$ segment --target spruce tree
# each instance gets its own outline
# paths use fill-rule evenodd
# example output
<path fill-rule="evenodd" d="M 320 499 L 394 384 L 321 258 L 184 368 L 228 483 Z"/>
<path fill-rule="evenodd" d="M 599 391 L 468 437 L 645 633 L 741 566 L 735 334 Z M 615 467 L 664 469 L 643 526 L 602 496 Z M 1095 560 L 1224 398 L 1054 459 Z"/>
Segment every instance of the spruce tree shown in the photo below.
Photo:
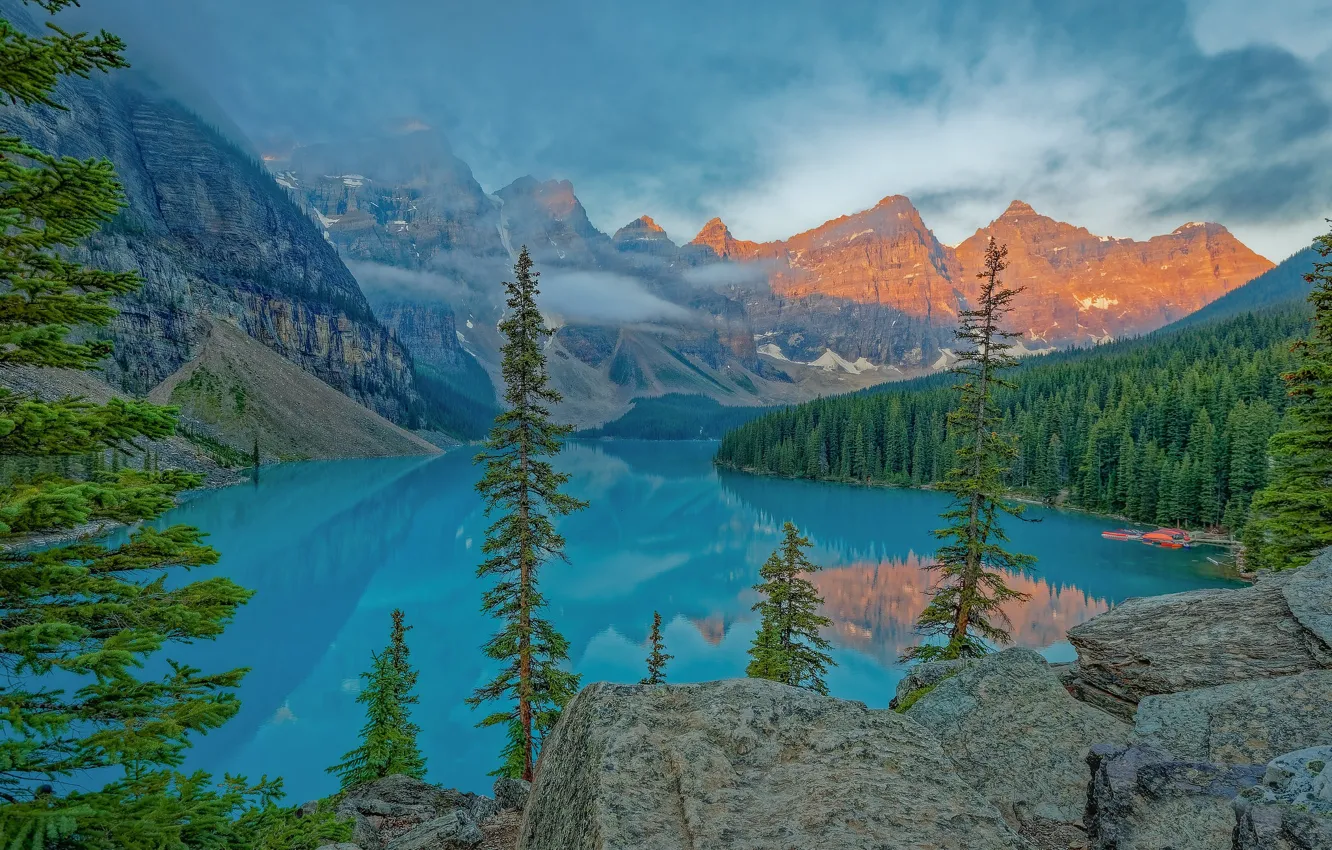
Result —
<path fill-rule="evenodd" d="M 416 740 L 420 728 L 410 720 L 410 707 L 419 701 L 413 693 L 417 675 L 410 664 L 405 635 L 412 627 L 404 625 L 404 612 L 395 609 L 392 613 L 392 625 L 389 645 L 381 652 L 372 654 L 372 669 L 361 674 L 366 683 L 356 700 L 366 705 L 367 721 L 360 733 L 361 745 L 343 755 L 341 763 L 328 768 L 327 772 L 337 775 L 344 790 L 394 774 L 402 774 L 421 779 L 425 773 L 425 760 L 418 750 Z"/>
<path fill-rule="evenodd" d="M 664 670 L 667 662 L 675 656 L 664 653 L 664 645 L 661 632 L 661 616 L 659 612 L 654 611 L 652 625 L 649 639 L 651 648 L 647 661 L 648 676 L 640 681 L 640 684 L 663 684 L 665 680 Z"/>
<path fill-rule="evenodd" d="M 1314 247 L 1322 259 L 1304 279 L 1315 286 L 1308 298 L 1314 309 L 1313 329 L 1307 338 L 1297 341 L 1291 348 L 1297 359 L 1297 367 L 1282 376 L 1291 400 L 1284 427 L 1270 438 L 1269 449 L 1273 462 L 1267 485 L 1255 494 L 1250 509 L 1250 520 L 1245 534 L 1246 560 L 1251 568 L 1286 569 L 1305 565 L 1319 550 L 1332 544 L 1332 259 L 1332 233 L 1318 237 Z"/>
<path fill-rule="evenodd" d="M 918 634 L 945 637 L 943 645 L 922 644 L 907 650 L 902 659 L 934 660 L 978 656 L 988 651 L 986 641 L 1001 643 L 1009 641 L 1008 621 L 1000 606 L 1011 600 L 1025 600 L 1027 596 L 1006 586 L 1003 572 L 1025 570 L 1035 561 L 1031 556 L 1009 552 L 1001 545 L 1008 540 L 1000 522 L 1004 515 L 1020 517 L 1025 506 L 1008 502 L 1004 497 L 1003 477 L 1017 450 L 1014 439 L 995 430 L 999 417 L 993 400 L 996 389 L 1013 386 L 997 373 L 1016 364 L 1008 340 L 1018 335 L 1001 329 L 1000 324 L 1020 289 L 1003 288 L 999 278 L 1006 265 L 1007 249 L 989 239 L 977 308 L 960 312 L 958 338 L 970 346 L 960 351 L 956 369 L 964 378 L 956 387 L 961 401 L 948 417 L 949 427 L 963 438 L 956 455 L 958 465 L 948 471 L 943 488 L 955 497 L 952 506 L 941 515 L 950 525 L 933 533 L 946 542 L 937 550 L 936 563 L 926 567 L 940 576 L 932 600 L 916 621 Z"/>
<path fill-rule="evenodd" d="M 483 595 L 483 609 L 501 621 L 502 627 L 484 646 L 485 655 L 503 664 L 493 681 L 475 691 L 468 703 L 475 707 L 487 702 L 504 701 L 508 706 L 483 718 L 481 726 L 505 725 L 508 737 L 498 775 L 531 780 L 541 741 L 579 685 L 579 677 L 564 668 L 568 660 L 568 642 L 541 613 L 546 603 L 537 586 L 540 567 L 553 559 L 564 559 L 564 539 L 555 529 L 553 519 L 587 507 L 585 503 L 561 491 L 570 476 L 555 472 L 549 460 L 561 450 L 561 439 L 572 432 L 572 427 L 553 423 L 549 406 L 560 402 L 561 395 L 549 385 L 543 344 L 551 334 L 536 304 L 539 277 L 524 246 L 514 268 L 514 281 L 506 282 L 507 314 L 498 327 L 505 337 L 502 364 L 506 409 L 498 415 L 476 463 L 485 463 L 485 473 L 476 487 L 485 499 L 487 516 L 499 515 L 488 528 L 482 551 L 488 557 L 478 568 L 479 577 L 494 576 L 497 583 Z"/>
<path fill-rule="evenodd" d="M 828 666 L 836 664 L 825 651 L 831 644 L 821 636 L 821 628 L 831 625 L 832 621 L 818 613 L 823 601 L 813 584 L 804 576 L 821 568 L 809 561 L 804 551 L 811 542 L 800 535 L 795 525 L 788 521 L 783 525 L 783 542 L 759 570 L 763 581 L 754 588 L 764 597 L 752 607 L 761 614 L 760 628 L 748 653 L 752 659 L 745 670 L 748 677 L 772 680 L 826 694 L 827 689 L 824 677 Z"/>
<path fill-rule="evenodd" d="M 0 832 L 6 847 L 136 848 L 241 846 L 239 814 L 252 803 L 270 804 L 281 788 L 268 781 L 249 789 L 237 778 L 216 789 L 207 774 L 178 774 L 192 735 L 222 726 L 240 708 L 234 692 L 245 670 L 209 673 L 156 656 L 169 646 L 217 637 L 251 593 L 223 578 L 184 582 L 180 574 L 218 561 L 196 528 L 143 526 L 119 546 L 97 543 L 71 533 L 85 523 L 140 523 L 173 507 L 175 494 L 202 482 L 195 474 L 120 464 L 121 457 L 143 456 L 147 443 L 173 434 L 177 410 L 134 400 L 113 400 L 102 406 L 69 396 L 49 402 L 0 388 L 0 461 L 91 457 L 86 477 L 71 477 L 73 464 L 58 462 L 52 471 L 0 481 L 0 542 L 10 545 L 0 556 Z M 119 213 L 123 192 L 108 160 L 53 157 L 5 130 L 0 133 L 0 365 L 91 370 L 112 351 L 103 331 L 116 312 L 109 301 L 141 285 L 135 273 L 92 270 L 69 258 L 71 250 Z M 44 36 L 29 35 L 0 19 L 0 91 L 14 108 L 63 108 L 52 99 L 60 79 L 125 67 L 122 41 L 106 32 L 93 36 L 51 28 Z M 38 551 L 14 548 L 30 532 L 67 532 L 71 541 Z M 68 0 L 38 0 L 50 14 L 69 4 Z M 110 452 L 112 470 L 101 463 Z"/>

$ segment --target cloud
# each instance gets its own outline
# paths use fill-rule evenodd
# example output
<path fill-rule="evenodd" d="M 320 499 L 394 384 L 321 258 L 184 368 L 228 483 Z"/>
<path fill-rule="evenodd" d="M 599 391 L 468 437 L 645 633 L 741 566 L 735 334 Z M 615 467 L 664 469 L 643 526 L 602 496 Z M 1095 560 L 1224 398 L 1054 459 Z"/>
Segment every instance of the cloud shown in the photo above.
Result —
<path fill-rule="evenodd" d="M 599 323 L 624 324 L 659 322 L 682 323 L 694 321 L 693 315 L 687 310 L 648 292 L 640 281 L 631 277 L 607 272 L 547 271 L 541 275 L 541 290 L 537 301 L 543 310 L 559 317 L 566 323 L 594 324 Z"/>
<path fill-rule="evenodd" d="M 415 271 L 377 263 L 349 260 L 344 262 L 368 297 L 381 296 L 409 298 L 446 303 L 460 301 L 473 294 L 466 283 L 456 277 L 431 272 Z"/>
<path fill-rule="evenodd" d="M 775 264 L 767 261 L 747 262 L 735 262 L 726 261 L 688 268 L 682 276 L 685 281 L 693 286 L 710 289 L 725 289 L 733 287 L 751 290 L 761 290 L 767 287 L 769 276 Z"/>
<path fill-rule="evenodd" d="M 72 13 L 79 27 L 105 26 L 129 40 L 132 60 L 147 56 L 197 81 L 252 139 L 345 140 L 401 126 L 405 115 L 439 129 L 490 191 L 527 172 L 570 178 L 596 224 L 608 232 L 646 212 L 673 234 L 690 234 L 719 214 L 740 239 L 777 240 L 900 192 L 911 196 L 944 241 L 955 242 L 994 218 L 1013 197 L 1105 235 L 1144 238 L 1193 219 L 1219 220 L 1267 255 L 1282 257 L 1322 231 L 1332 195 L 1332 143 L 1327 122 L 1332 93 L 1332 0 L 1125 0 L 1107 5 L 1060 0 L 957 0 L 948 4 L 816 3 L 803 0 L 684 1 L 645 7 L 597 0 L 561 5 L 518 0 L 508 4 L 358 3 L 341 0 L 232 0 L 224 5 L 150 0 L 102 0 Z M 507 47 L 505 62 L 493 60 L 496 42 Z"/>

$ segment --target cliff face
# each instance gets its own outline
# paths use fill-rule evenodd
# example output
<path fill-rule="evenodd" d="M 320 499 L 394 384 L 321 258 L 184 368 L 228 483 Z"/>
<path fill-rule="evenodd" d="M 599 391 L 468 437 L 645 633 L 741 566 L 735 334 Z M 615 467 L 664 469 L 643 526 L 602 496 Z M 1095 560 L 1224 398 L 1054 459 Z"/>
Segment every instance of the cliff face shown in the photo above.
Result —
<path fill-rule="evenodd" d="M 1218 223 L 1189 223 L 1168 234 L 1143 242 L 1095 236 L 1086 230 L 1038 214 L 1027 204 L 1015 200 L 997 220 L 957 246 L 956 255 L 962 270 L 963 292 L 975 295 L 975 273 L 980 270 L 989 236 L 1009 247 L 1007 283 L 1026 286 L 1013 319 L 1015 328 L 1025 331 L 1029 337 L 1058 343 L 1081 342 L 1146 332 L 1181 318 L 1272 268 L 1273 264 L 1248 249 Z"/>
<path fill-rule="evenodd" d="M 133 77 L 97 78 L 62 82 L 55 97 L 68 111 L 8 108 L 0 116 L 0 123 L 47 151 L 81 158 L 106 156 L 113 162 L 127 195 L 127 210 L 79 250 L 84 260 L 105 268 L 137 270 L 145 280 L 142 290 L 116 303 L 121 312 L 111 329 L 117 353 L 105 369 L 105 379 L 124 390 L 144 394 L 197 355 L 211 317 L 225 319 L 323 381 L 394 421 L 413 425 L 423 406 L 413 384 L 411 358 L 376 319 L 353 277 L 320 232 L 258 164 L 198 118 Z M 22 26 L 21 14 L 6 12 Z"/>
<path fill-rule="evenodd" d="M 766 262 L 772 294 L 794 302 L 795 312 L 825 313 L 812 302 L 815 297 L 888 308 L 920 323 L 950 325 L 978 292 L 977 274 L 990 236 L 1009 248 L 1006 284 L 1027 288 L 1017 301 L 1009 325 L 1037 344 L 1068 345 L 1151 331 L 1198 309 L 1273 267 L 1271 263 L 1248 249 L 1219 224 L 1191 223 L 1145 242 L 1096 236 L 1086 230 L 1037 214 L 1029 205 L 1016 200 L 1000 217 L 955 248 L 940 244 L 907 197 L 890 195 L 870 210 L 839 218 L 782 242 L 757 243 L 737 241 L 718 219 L 708 223 L 691 243 L 720 259 Z M 887 361 L 900 346 L 890 344 L 864 356 Z M 929 342 L 916 328 L 906 336 Z M 799 320 L 818 324 L 812 315 Z M 854 353 L 838 348 L 843 357 Z"/>

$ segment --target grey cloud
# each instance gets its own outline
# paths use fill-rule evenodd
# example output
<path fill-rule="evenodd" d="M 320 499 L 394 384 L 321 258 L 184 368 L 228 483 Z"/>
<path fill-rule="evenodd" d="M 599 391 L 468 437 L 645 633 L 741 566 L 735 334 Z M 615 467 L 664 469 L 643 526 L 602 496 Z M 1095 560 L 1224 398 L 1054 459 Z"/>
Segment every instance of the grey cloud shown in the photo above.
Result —
<path fill-rule="evenodd" d="M 541 290 L 537 301 L 544 311 L 557 315 L 567 323 L 641 323 L 662 322 L 681 323 L 695 320 L 690 312 L 647 291 L 639 280 L 622 275 L 604 272 L 558 271 L 545 271 L 541 277 Z"/>

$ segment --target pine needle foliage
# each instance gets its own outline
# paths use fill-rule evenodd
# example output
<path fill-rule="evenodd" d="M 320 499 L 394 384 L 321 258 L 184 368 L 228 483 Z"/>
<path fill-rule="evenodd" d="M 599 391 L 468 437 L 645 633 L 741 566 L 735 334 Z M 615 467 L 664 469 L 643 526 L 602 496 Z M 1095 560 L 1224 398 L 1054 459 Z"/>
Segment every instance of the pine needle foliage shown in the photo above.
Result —
<path fill-rule="evenodd" d="M 410 707 L 419 701 L 413 690 L 418 676 L 411 665 L 405 635 L 412 627 L 405 625 L 403 611 L 396 609 L 392 612 L 392 625 L 389 645 L 381 652 L 372 654 L 372 669 L 361 674 L 366 683 L 356 700 L 366 705 L 367 721 L 360 733 L 360 745 L 343 756 L 341 762 L 326 771 L 337 775 L 344 790 L 394 774 L 402 774 L 421 779 L 425 774 L 425 761 L 418 749 L 416 739 L 420 728 L 410 720 Z"/>
<path fill-rule="evenodd" d="M 1004 515 L 1020 517 L 1025 506 L 1006 502 L 1003 477 L 1017 452 L 1016 439 L 998 431 L 1002 419 L 993 401 L 996 388 L 1013 386 L 998 373 L 1017 364 L 1008 341 L 1017 335 L 999 327 L 1014 298 L 1023 290 L 1004 288 L 999 278 L 1006 266 L 1007 248 L 989 239 L 977 307 L 960 312 L 958 338 L 969 346 L 959 352 L 959 404 L 949 415 L 949 426 L 964 436 L 956 455 L 958 466 L 949 471 L 942 488 L 954 496 L 953 504 L 941 516 L 949 524 L 933 534 L 944 542 L 928 570 L 937 577 L 933 597 L 916 622 L 919 635 L 945 637 L 944 644 L 919 644 L 903 654 L 903 659 L 937 660 L 979 656 L 988 652 L 988 643 L 1008 643 L 1010 622 L 1001 607 L 1007 602 L 1025 600 L 1027 596 L 1006 586 L 1003 573 L 1029 569 L 1035 559 L 1028 555 L 1013 553 L 1002 547 L 1008 541 L 1000 521 Z"/>
<path fill-rule="evenodd" d="M 825 677 L 828 666 L 836 664 L 825 651 L 831 644 L 821 636 L 821 629 L 831 625 L 831 620 L 817 613 L 824 602 L 814 586 L 805 576 L 821 569 L 807 558 L 805 551 L 811 542 L 800 534 L 795 525 L 788 521 L 783 525 L 783 542 L 760 569 L 763 581 L 754 588 L 763 596 L 752 608 L 761 614 L 760 628 L 748 653 L 752 658 L 745 671 L 748 677 L 767 679 L 827 695 Z"/>
<path fill-rule="evenodd" d="M 653 621 L 649 638 L 651 649 L 647 659 L 647 665 L 648 675 L 639 683 L 653 685 L 665 683 L 665 672 L 666 662 L 675 657 L 664 652 L 664 644 L 661 631 L 662 618 L 659 612 L 654 611 Z"/>
<path fill-rule="evenodd" d="M 1291 349 L 1297 359 L 1296 368 L 1283 374 L 1290 400 L 1284 426 L 1270 439 L 1269 450 L 1273 464 L 1268 485 L 1253 497 L 1252 517 L 1246 531 L 1245 561 L 1251 568 L 1284 570 L 1304 565 L 1321 549 L 1332 544 L 1332 259 L 1332 232 L 1315 239 L 1315 249 L 1320 258 L 1304 279 L 1314 287 L 1308 298 L 1314 309 L 1313 329 L 1307 337 L 1296 342 Z"/>
<path fill-rule="evenodd" d="M 218 556 L 193 527 L 143 528 L 117 546 L 79 539 L 39 551 L 23 550 L 21 536 L 30 532 L 68 532 L 84 523 L 106 521 L 130 524 L 153 519 L 172 506 L 176 493 L 200 483 L 199 477 L 141 462 L 141 470 L 120 465 L 119 459 L 145 455 L 148 442 L 172 435 L 177 411 L 139 401 L 113 401 L 101 406 L 73 397 L 48 402 L 0 389 L 0 461 L 17 464 L 72 456 L 113 457 L 110 471 L 97 463 L 84 478 L 48 473 L 8 479 L 0 488 L 0 661 L 0 845 L 9 849 L 247 847 L 253 837 L 241 823 L 244 812 L 269 806 L 281 791 L 279 782 L 228 777 L 219 789 L 207 775 L 178 773 L 192 735 L 220 727 L 240 708 L 234 693 L 245 670 L 208 673 L 170 660 L 152 665 L 165 673 L 145 674 L 147 662 L 170 645 L 215 638 L 251 593 L 220 577 L 185 583 L 177 574 L 216 563 Z M 112 350 L 104 340 L 71 341 L 71 330 L 105 328 L 115 313 L 110 301 L 139 287 L 136 274 L 88 269 L 68 258 L 70 250 L 119 213 L 124 197 L 109 161 L 51 156 L 7 131 L 0 131 L 0 365 L 90 370 Z M 119 38 L 68 33 L 51 25 L 47 35 L 31 36 L 0 19 L 0 91 L 14 108 L 60 107 L 53 97 L 59 79 L 125 67 Z M 44 0 L 36 4 L 50 13 L 70 4 L 64 0 Z"/>
<path fill-rule="evenodd" d="M 554 519 L 586 507 L 586 503 L 561 491 L 570 476 L 555 471 L 549 459 L 560 452 L 562 441 L 573 429 L 551 421 L 550 406 L 559 402 L 562 396 L 549 385 L 543 345 L 551 334 L 536 304 L 539 276 L 524 245 L 514 268 L 514 281 L 506 282 L 507 314 L 499 327 L 505 338 L 502 363 L 506 409 L 498 415 L 476 463 L 485 463 L 485 472 L 476 487 L 486 501 L 486 515 L 496 517 L 488 528 L 482 551 L 488 557 L 478 568 L 478 576 L 496 579 L 483 598 L 483 610 L 501 621 L 501 629 L 483 646 L 486 656 L 502 664 L 499 674 L 467 700 L 472 707 L 501 700 L 508 706 L 485 717 L 480 726 L 506 726 L 508 737 L 497 775 L 531 780 L 541 741 L 579 685 L 579 678 L 567 669 L 569 643 L 541 613 L 547 602 L 537 586 L 541 567 L 553 559 L 564 560 L 564 538 L 555 530 Z"/>

